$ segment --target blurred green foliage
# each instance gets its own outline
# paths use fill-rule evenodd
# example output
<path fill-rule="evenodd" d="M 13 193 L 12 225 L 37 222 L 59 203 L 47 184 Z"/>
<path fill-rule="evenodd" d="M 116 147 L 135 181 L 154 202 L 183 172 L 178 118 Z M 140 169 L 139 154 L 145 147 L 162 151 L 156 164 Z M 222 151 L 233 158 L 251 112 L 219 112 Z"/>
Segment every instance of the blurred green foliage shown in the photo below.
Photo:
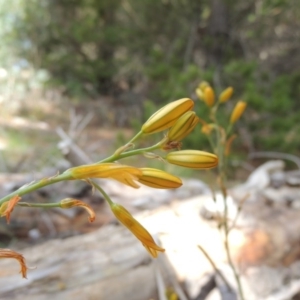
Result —
<path fill-rule="evenodd" d="M 196 100 L 195 89 L 201 80 L 209 81 L 218 93 L 227 86 L 235 87 L 235 101 L 239 98 L 246 100 L 249 104 L 245 115 L 239 124 L 238 130 L 241 135 L 240 142 L 235 141 L 239 151 L 272 150 L 299 153 L 300 142 L 296 135 L 298 130 L 300 87 L 300 55 L 298 38 L 300 34 L 300 8 L 295 1 L 279 0 L 257 1 L 220 0 L 204 1 L 192 0 L 52 0 L 0 0 L 0 35 L 3 46 L 0 50 L 0 62 L 4 68 L 13 64 L 19 68 L 29 66 L 47 71 L 49 75 L 47 82 L 48 86 L 58 88 L 66 95 L 83 102 L 89 99 L 98 99 L 105 94 L 117 100 L 122 93 L 133 92 L 134 97 L 129 96 L 118 100 L 123 105 L 140 105 L 144 107 L 143 116 L 130 119 L 131 125 L 136 128 L 157 108 L 167 102 L 184 97 L 190 97 Z M 205 138 L 196 127 L 195 132 L 184 142 L 185 146 L 201 149 L 207 145 Z M 226 122 L 234 104 L 233 100 L 224 106 L 224 115 L 220 116 L 222 122 Z M 205 106 L 198 103 L 196 110 L 201 118 L 207 119 L 207 110 Z"/>

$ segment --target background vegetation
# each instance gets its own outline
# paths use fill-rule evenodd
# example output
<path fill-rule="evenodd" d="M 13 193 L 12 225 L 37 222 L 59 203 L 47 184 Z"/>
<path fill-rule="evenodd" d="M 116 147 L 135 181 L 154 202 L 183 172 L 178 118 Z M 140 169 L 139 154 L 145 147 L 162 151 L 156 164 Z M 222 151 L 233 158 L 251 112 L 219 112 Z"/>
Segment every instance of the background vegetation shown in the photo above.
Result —
<path fill-rule="evenodd" d="M 239 151 L 246 153 L 259 150 L 274 150 L 299 154 L 300 139 L 298 138 L 300 113 L 300 53 L 299 49 L 300 23 L 300 10 L 297 0 L 251 0 L 247 1 L 229 0 L 77 0 L 1 0 L 0 31 L 1 40 L 0 67 L 8 73 L 30 71 L 33 79 L 21 92 L 25 92 L 41 83 L 46 90 L 54 90 L 62 96 L 82 105 L 100 103 L 100 111 L 103 103 L 110 103 L 115 111 L 109 120 L 117 126 L 131 126 L 151 113 L 154 107 L 179 98 L 189 96 L 196 100 L 195 88 L 201 80 L 208 80 L 218 92 L 230 85 L 235 87 L 235 95 L 249 102 L 246 116 L 239 126 L 240 140 Z M 198 132 L 185 142 L 199 149 L 203 144 Z M 135 121 L 130 114 L 132 107 L 136 107 Z M 200 115 L 206 116 L 206 109 L 202 104 Z M 228 103 L 228 111 L 232 110 L 233 104 Z"/>

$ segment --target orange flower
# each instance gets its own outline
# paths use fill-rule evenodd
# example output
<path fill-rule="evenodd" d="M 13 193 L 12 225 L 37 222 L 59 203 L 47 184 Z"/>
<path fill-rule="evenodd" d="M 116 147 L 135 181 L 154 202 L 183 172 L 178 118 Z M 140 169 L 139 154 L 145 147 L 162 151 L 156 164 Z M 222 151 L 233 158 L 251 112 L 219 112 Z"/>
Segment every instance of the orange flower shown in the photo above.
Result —
<path fill-rule="evenodd" d="M 17 259 L 21 266 L 20 274 L 21 273 L 23 278 L 26 278 L 27 274 L 27 269 L 28 269 L 26 265 L 24 257 L 20 253 L 13 251 L 9 249 L 0 249 L 0 258 L 12 258 Z"/>
<path fill-rule="evenodd" d="M 140 240 L 143 245 L 152 257 L 156 258 L 158 254 L 157 252 L 164 252 L 165 250 L 157 245 L 154 240 L 153 238 L 147 230 L 135 219 L 133 217 L 124 207 L 118 204 L 114 203 L 112 204 L 111 205 L 111 209 L 117 219 L 136 236 L 136 238 Z"/>
<path fill-rule="evenodd" d="M 87 204 L 82 201 L 70 198 L 67 198 L 60 201 L 60 207 L 64 209 L 75 207 L 81 207 L 85 209 L 89 214 L 89 222 L 93 222 L 95 219 L 95 213 L 93 209 Z"/>
<path fill-rule="evenodd" d="M 65 171 L 72 174 L 70 175 L 75 179 L 101 178 L 111 178 L 116 180 L 124 184 L 135 188 L 139 188 L 138 184 L 133 181 L 138 179 L 143 173 L 137 168 L 131 166 L 123 165 L 115 163 L 102 163 L 100 164 L 85 165 L 81 166 L 72 168 Z"/>
<path fill-rule="evenodd" d="M 22 198 L 17 195 L 16 195 L 8 201 L 2 204 L 0 208 L 0 214 L 1 217 L 5 216 L 8 224 L 10 223 L 10 215 L 12 212 L 17 203 L 17 202 Z"/>

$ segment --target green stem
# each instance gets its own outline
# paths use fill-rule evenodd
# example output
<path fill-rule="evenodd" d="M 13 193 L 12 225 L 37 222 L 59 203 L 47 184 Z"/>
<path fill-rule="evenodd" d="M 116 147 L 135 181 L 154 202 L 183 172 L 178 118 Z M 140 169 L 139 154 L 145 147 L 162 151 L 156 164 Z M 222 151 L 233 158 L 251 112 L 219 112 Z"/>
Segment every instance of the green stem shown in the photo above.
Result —
<path fill-rule="evenodd" d="M 144 134 L 142 133 L 144 132 L 140 131 L 128 142 L 126 143 L 128 144 L 133 143 Z"/>
<path fill-rule="evenodd" d="M 227 195 L 224 184 L 226 175 L 225 168 L 224 147 L 218 121 L 216 117 L 216 110 L 212 111 L 212 112 L 210 117 L 217 127 L 217 142 L 218 148 L 217 155 L 219 159 L 218 171 L 220 178 L 220 186 L 222 193 L 224 204 L 224 217 L 223 215 L 224 221 L 223 225 L 224 231 L 224 245 L 227 258 L 229 264 L 234 274 L 235 279 L 238 287 L 238 292 L 241 300 L 245 300 L 239 274 L 236 269 L 232 259 L 229 243 L 229 237 L 228 214 Z M 225 132 L 226 136 L 224 137 L 225 141 L 228 134 L 232 128 L 232 124 L 230 124 Z"/>
<path fill-rule="evenodd" d="M 155 150 L 160 148 L 166 141 L 165 137 L 163 140 L 162 140 L 158 143 L 152 146 L 144 148 L 133 150 L 121 153 L 115 153 L 112 155 L 96 163 L 97 164 L 109 162 L 113 162 L 117 160 L 132 156 L 142 154 L 145 152 L 147 152 Z"/>
<path fill-rule="evenodd" d="M 90 181 L 95 188 L 102 194 L 104 198 L 111 207 L 114 203 L 103 189 L 97 184 L 93 181 Z"/>
<path fill-rule="evenodd" d="M 221 182 L 221 187 L 224 203 L 224 224 L 223 222 L 224 228 L 224 233 L 225 237 L 224 238 L 224 242 L 225 250 L 228 262 L 234 274 L 235 279 L 237 283 L 240 300 L 245 300 L 239 274 L 236 269 L 233 262 L 230 249 L 229 242 L 229 232 L 230 230 L 228 224 L 228 213 L 227 196 L 223 187 L 223 179 L 222 177 L 220 178 Z"/>
<path fill-rule="evenodd" d="M 17 206 L 28 207 L 46 208 L 61 207 L 60 204 L 61 206 L 60 202 L 54 203 L 31 203 L 23 202 L 19 202 L 18 201 Z"/>
<path fill-rule="evenodd" d="M 60 175 L 42 179 L 39 181 L 35 183 L 30 184 L 27 186 L 22 187 L 15 191 L 4 197 L 0 200 L 0 206 L 5 202 L 17 195 L 21 197 L 21 196 L 29 193 L 41 188 L 61 181 L 70 180 L 72 179 L 71 175 L 66 173 L 64 173 Z"/>

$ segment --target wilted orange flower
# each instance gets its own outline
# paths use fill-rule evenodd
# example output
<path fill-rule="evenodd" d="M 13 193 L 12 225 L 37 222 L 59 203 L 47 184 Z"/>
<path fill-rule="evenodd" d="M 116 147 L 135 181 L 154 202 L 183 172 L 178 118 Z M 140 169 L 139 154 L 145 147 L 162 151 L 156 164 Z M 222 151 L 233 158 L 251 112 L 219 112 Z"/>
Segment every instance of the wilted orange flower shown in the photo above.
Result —
<path fill-rule="evenodd" d="M 133 217 L 124 207 L 118 204 L 114 203 L 112 204 L 111 205 L 111 209 L 117 219 L 135 235 L 137 239 L 139 239 L 143 245 L 150 254 L 152 257 L 156 258 L 158 254 L 157 252 L 164 252 L 165 250 L 157 245 L 154 240 L 153 238 L 147 230 L 135 219 Z"/>
<path fill-rule="evenodd" d="M 70 173 L 73 178 L 76 179 L 100 178 L 111 178 L 116 180 L 124 184 L 135 188 L 139 188 L 139 185 L 133 180 L 137 180 L 142 175 L 141 171 L 137 168 L 130 166 L 114 163 L 102 163 L 100 164 L 85 165 L 81 166 L 72 168 L 67 170 L 66 172 Z"/>
<path fill-rule="evenodd" d="M 67 198 L 60 201 L 60 207 L 64 209 L 75 207 L 81 207 L 85 209 L 89 214 L 89 222 L 93 222 L 95 219 L 95 212 L 89 205 L 82 201 L 76 199 L 68 198 Z"/>
<path fill-rule="evenodd" d="M 2 204 L 0 208 L 1 217 L 5 216 L 8 224 L 10 223 L 10 215 L 12 212 L 14 208 L 17 203 L 17 202 L 22 198 L 17 195 L 16 195 L 8 201 Z"/>
<path fill-rule="evenodd" d="M 232 135 L 227 141 L 225 147 L 225 154 L 227 157 L 230 153 L 231 145 L 234 140 L 237 136 L 238 135 Z"/>
<path fill-rule="evenodd" d="M 20 253 L 13 251 L 9 249 L 0 249 L 0 258 L 12 258 L 17 259 L 21 266 L 20 274 L 21 273 L 23 278 L 27 278 L 27 269 L 28 269 L 26 265 L 24 257 Z"/>

